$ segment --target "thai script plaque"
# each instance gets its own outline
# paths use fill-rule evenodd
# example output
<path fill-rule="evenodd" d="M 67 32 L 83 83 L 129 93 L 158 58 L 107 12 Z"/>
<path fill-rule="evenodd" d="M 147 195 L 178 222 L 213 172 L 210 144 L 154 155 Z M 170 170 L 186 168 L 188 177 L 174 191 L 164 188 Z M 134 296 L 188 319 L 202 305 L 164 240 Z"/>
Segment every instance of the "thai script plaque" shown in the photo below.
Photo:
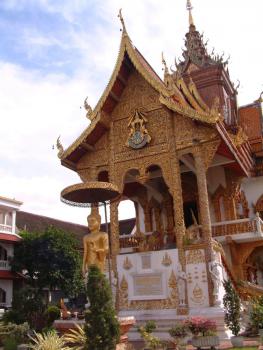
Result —
<path fill-rule="evenodd" d="M 134 289 L 134 297 L 145 296 L 161 296 L 163 295 L 163 291 L 162 274 L 160 273 L 156 273 L 152 274 L 133 275 Z"/>

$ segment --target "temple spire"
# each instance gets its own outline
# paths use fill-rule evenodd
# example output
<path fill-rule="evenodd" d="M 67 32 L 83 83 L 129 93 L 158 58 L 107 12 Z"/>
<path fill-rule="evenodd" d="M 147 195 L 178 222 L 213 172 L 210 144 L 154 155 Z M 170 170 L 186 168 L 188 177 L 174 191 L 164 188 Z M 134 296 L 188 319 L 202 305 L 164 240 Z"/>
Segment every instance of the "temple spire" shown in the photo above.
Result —
<path fill-rule="evenodd" d="M 193 16 L 192 15 L 192 11 L 193 7 L 191 3 L 191 0 L 187 0 L 186 8 L 189 12 L 189 27 L 192 26 L 194 26 Z"/>

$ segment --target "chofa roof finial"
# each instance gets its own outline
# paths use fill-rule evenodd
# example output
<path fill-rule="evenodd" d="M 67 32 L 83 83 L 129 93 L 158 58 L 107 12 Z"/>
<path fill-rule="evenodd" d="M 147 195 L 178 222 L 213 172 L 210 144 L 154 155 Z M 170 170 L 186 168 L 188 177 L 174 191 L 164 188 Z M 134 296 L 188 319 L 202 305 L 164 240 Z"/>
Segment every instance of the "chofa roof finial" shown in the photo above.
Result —
<path fill-rule="evenodd" d="M 126 28 L 125 25 L 124 19 L 122 15 L 122 7 L 121 9 L 120 7 L 118 16 L 121 22 L 122 26 L 122 30 L 123 34 L 127 34 Z"/>
<path fill-rule="evenodd" d="M 193 16 L 192 15 L 192 11 L 193 7 L 191 3 L 191 0 L 187 0 L 186 8 L 189 12 L 189 27 L 192 26 L 194 26 Z"/>
<path fill-rule="evenodd" d="M 163 69 L 165 74 L 169 73 L 165 58 L 164 59 L 164 55 L 162 51 L 162 57 L 161 55 L 162 59 L 162 63 L 164 67 Z"/>

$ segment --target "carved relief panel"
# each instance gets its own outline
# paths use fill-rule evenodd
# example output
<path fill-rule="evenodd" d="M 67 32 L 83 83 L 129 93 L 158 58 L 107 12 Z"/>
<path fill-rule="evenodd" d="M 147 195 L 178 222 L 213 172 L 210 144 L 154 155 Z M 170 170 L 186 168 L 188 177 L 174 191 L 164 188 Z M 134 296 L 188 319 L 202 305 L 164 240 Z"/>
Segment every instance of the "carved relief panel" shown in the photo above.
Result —
<path fill-rule="evenodd" d="M 179 149 L 187 148 L 192 146 L 194 140 L 199 140 L 197 141 L 202 142 L 215 139 L 217 135 L 217 131 L 211 128 L 200 125 L 188 118 L 180 115 L 176 115 L 174 121 L 174 125 L 176 144 L 176 148 Z"/>
<path fill-rule="evenodd" d="M 104 165 L 108 163 L 109 147 L 109 136 L 107 131 L 105 134 L 100 137 L 94 146 L 94 151 L 90 151 L 84 155 L 81 159 L 78 164 L 78 168 L 81 168 L 87 166 L 94 165 L 99 166 Z"/>
<path fill-rule="evenodd" d="M 131 76 L 118 104 L 113 112 L 112 116 L 114 123 L 114 151 L 116 156 L 115 161 L 121 161 L 131 157 L 136 158 L 149 153 L 151 148 L 156 145 L 167 143 L 167 117 L 169 114 L 164 110 L 159 101 L 159 95 L 144 79 L 136 70 Z M 141 123 L 141 127 L 147 131 L 147 141 L 144 148 L 140 149 L 140 154 L 137 149 L 133 150 L 129 145 L 128 139 L 133 139 L 135 130 L 132 130 L 132 124 L 136 125 L 137 124 L 133 122 L 136 115 L 138 120 L 137 126 Z"/>

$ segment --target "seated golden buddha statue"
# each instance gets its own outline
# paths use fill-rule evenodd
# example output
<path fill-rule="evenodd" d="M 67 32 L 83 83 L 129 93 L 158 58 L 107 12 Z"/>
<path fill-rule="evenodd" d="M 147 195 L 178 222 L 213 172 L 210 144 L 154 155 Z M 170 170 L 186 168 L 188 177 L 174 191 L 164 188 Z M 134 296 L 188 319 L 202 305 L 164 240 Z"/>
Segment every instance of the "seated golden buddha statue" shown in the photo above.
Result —
<path fill-rule="evenodd" d="M 101 219 L 100 215 L 98 211 L 98 207 L 92 207 L 90 215 L 87 218 L 88 223 L 88 227 L 91 232 L 83 237 L 83 244 L 84 250 L 82 271 L 84 278 L 89 268 L 92 265 L 96 265 L 103 273 L 105 264 L 106 256 L 109 249 L 108 234 L 100 231 Z"/>

